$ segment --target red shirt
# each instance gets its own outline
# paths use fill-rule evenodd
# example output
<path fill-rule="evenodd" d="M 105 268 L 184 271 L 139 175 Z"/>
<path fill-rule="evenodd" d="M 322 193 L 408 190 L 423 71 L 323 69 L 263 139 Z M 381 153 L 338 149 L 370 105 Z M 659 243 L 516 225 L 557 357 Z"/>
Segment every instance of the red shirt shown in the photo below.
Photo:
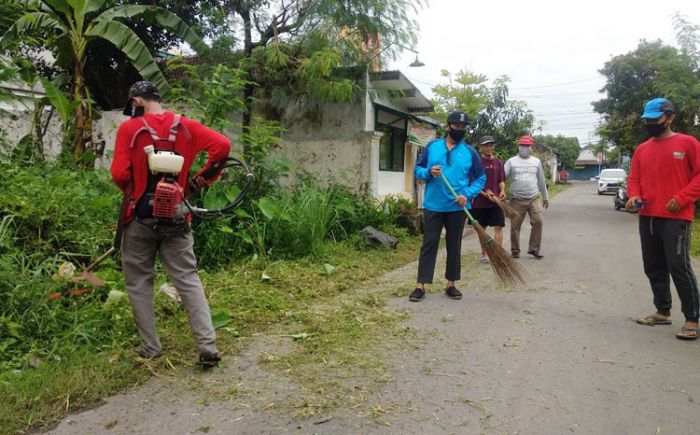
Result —
<path fill-rule="evenodd" d="M 700 142 L 692 136 L 678 133 L 661 140 L 652 138 L 639 145 L 635 151 L 627 183 L 628 197 L 638 196 L 647 203 L 639 210 L 639 215 L 693 221 L 696 201 L 700 198 Z M 668 213 L 665 209 L 667 204 L 672 198 L 676 199 L 681 207 L 680 213 L 675 214 Z"/>
<path fill-rule="evenodd" d="M 491 160 L 482 156 L 481 160 L 486 176 L 486 183 L 483 190 L 490 189 L 497 197 L 500 193 L 499 183 L 505 182 L 505 174 L 503 161 L 494 156 Z M 497 207 L 497 204 L 480 194 L 472 201 L 472 208 L 488 208 Z"/>
<path fill-rule="evenodd" d="M 116 137 L 114 155 L 110 169 L 114 183 L 124 192 L 132 182 L 133 187 L 130 197 L 130 205 L 127 210 L 126 223 L 133 219 L 133 208 L 146 190 L 148 169 L 147 156 L 144 150 L 144 146 L 153 145 L 154 141 L 148 131 L 142 130 L 145 126 L 140 116 L 123 122 L 119 127 Z M 197 154 L 203 151 L 208 153 L 208 160 L 206 164 L 195 176 L 207 169 L 212 163 L 228 156 L 230 149 L 230 141 L 224 136 L 204 126 L 196 121 L 181 117 L 175 142 L 175 151 L 185 159 L 177 180 L 181 186 L 186 187 L 190 168 Z M 175 116 L 171 111 L 160 114 L 145 114 L 143 118 L 156 132 L 161 138 L 167 138 Z M 158 149 L 169 149 L 170 145 L 167 141 L 158 144 Z M 205 181 L 209 184 L 217 178 L 219 174 Z"/>

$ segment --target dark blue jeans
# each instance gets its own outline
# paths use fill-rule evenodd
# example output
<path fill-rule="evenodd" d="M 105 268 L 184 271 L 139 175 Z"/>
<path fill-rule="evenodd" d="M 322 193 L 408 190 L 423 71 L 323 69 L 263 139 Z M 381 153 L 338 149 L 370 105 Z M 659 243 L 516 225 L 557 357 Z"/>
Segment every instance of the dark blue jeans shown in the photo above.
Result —
<path fill-rule="evenodd" d="M 420 253 L 417 283 L 432 283 L 440 238 L 443 227 L 446 231 L 446 249 L 447 253 L 445 278 L 450 281 L 459 280 L 461 275 L 461 244 L 466 215 L 464 211 L 446 212 L 432 212 L 424 209 L 423 214 L 424 237 Z"/>
<path fill-rule="evenodd" d="M 687 322 L 697 322 L 700 315 L 700 298 L 696 278 L 691 266 L 689 250 L 691 222 L 680 219 L 671 219 L 655 217 L 639 216 L 639 229 L 644 267 L 644 271 L 650 282 L 654 298 L 654 304 L 659 312 L 669 316 L 672 303 L 669 274 L 673 280 L 681 303 L 682 310 Z"/>

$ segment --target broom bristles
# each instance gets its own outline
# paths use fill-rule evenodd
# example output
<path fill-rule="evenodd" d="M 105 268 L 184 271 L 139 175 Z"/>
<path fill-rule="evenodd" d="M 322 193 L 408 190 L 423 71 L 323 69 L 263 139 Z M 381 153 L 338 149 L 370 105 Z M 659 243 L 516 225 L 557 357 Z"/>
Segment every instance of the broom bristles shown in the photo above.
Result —
<path fill-rule="evenodd" d="M 508 219 L 511 219 L 516 216 L 516 211 L 509 205 L 503 201 L 500 201 L 502 200 L 496 198 L 495 203 L 501 208 L 505 215 Z"/>
<path fill-rule="evenodd" d="M 509 205 L 503 201 L 493 194 L 491 193 L 488 194 L 483 191 L 482 190 L 481 194 L 487 198 L 493 201 L 504 213 L 507 218 L 511 219 L 516 216 L 515 210 Z"/>
<path fill-rule="evenodd" d="M 469 221 L 473 226 L 477 233 L 480 241 L 490 259 L 490 263 L 494 271 L 502 282 L 507 285 L 512 286 L 525 283 L 523 271 L 519 263 L 515 262 L 508 254 L 493 238 L 488 235 L 483 227 L 476 221 L 468 210 L 466 206 L 462 207 L 467 216 Z M 450 184 L 445 175 L 441 173 L 441 177 L 443 181 L 455 198 L 458 198 L 458 195 Z"/>
<path fill-rule="evenodd" d="M 498 277 L 506 286 L 515 286 L 525 284 L 524 272 L 520 263 L 514 260 L 492 237 L 487 234 L 485 230 L 478 222 L 474 221 L 472 224 L 479 238 L 480 242 L 489 258 L 491 266 Z"/>

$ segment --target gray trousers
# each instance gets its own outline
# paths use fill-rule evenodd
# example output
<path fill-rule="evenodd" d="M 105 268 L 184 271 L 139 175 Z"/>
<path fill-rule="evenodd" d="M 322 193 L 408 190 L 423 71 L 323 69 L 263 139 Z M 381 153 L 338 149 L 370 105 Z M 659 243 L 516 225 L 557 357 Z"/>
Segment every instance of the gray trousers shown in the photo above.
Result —
<path fill-rule="evenodd" d="M 122 264 L 127 292 L 132 305 L 134 316 L 142 343 L 140 351 L 144 356 L 157 356 L 163 351 L 155 325 L 154 294 L 154 270 L 156 253 L 159 254 L 167 272 L 182 300 L 187 313 L 192 331 L 197 341 L 200 353 L 218 353 L 215 343 L 215 334 L 209 308 L 198 273 L 193 248 L 193 239 L 189 230 L 171 233 L 157 231 L 136 221 L 132 221 L 125 227 L 122 243 Z"/>
<path fill-rule="evenodd" d="M 520 230 L 526 214 L 528 214 L 530 219 L 531 229 L 528 246 L 528 251 L 533 251 L 540 252 L 541 244 L 543 221 L 543 210 L 539 200 L 540 196 L 531 199 L 511 198 L 510 203 L 516 214 L 511 220 L 511 251 L 520 253 Z"/>

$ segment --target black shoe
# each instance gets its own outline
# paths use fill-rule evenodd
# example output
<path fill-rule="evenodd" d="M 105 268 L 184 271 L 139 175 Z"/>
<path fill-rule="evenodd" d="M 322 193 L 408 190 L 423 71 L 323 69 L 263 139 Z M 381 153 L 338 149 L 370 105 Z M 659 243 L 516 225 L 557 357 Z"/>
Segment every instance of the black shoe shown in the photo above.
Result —
<path fill-rule="evenodd" d="M 544 258 L 542 257 L 544 256 L 540 254 L 539 251 L 533 250 L 529 250 L 531 251 L 527 251 L 527 253 L 533 256 L 538 259 Z"/>
<path fill-rule="evenodd" d="M 414 302 L 418 302 L 424 299 L 425 295 L 425 291 L 423 289 L 419 288 L 415 288 L 413 292 L 411 293 L 409 297 L 409 301 Z"/>
<path fill-rule="evenodd" d="M 512 251 L 511 255 L 513 259 L 514 258 L 519 258 L 519 253 L 520 255 L 519 251 Z"/>
<path fill-rule="evenodd" d="M 212 354 L 207 353 L 203 353 L 199 355 L 199 359 L 197 363 L 203 370 L 209 369 L 217 366 L 221 359 L 220 355 L 218 353 Z"/>
<path fill-rule="evenodd" d="M 461 299 L 462 297 L 462 293 L 457 289 L 453 286 L 449 286 L 451 287 L 446 288 L 445 293 L 446 291 L 447 296 L 453 299 Z"/>

